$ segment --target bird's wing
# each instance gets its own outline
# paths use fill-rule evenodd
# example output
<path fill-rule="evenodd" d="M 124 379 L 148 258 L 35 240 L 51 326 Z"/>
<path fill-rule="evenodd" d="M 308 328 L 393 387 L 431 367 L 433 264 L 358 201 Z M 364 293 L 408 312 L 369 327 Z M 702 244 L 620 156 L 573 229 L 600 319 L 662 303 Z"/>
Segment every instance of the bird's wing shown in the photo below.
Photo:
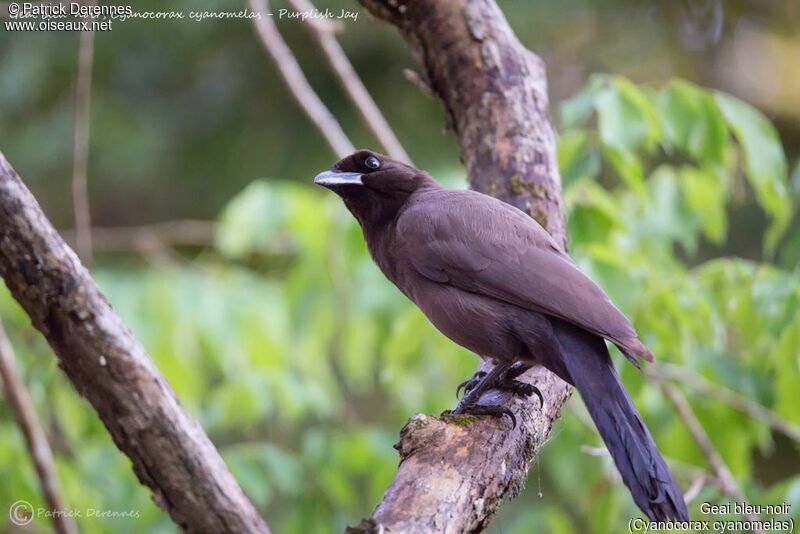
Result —
<path fill-rule="evenodd" d="M 634 354 L 652 361 L 653 355 L 638 339 L 634 328 L 624 315 L 614 306 L 605 292 L 578 268 L 538 223 L 514 207 L 487 196 L 467 191 L 441 191 L 413 204 L 400 215 L 397 224 L 397 239 L 414 267 L 422 276 L 439 283 L 448 284 L 463 290 L 483 294 L 525 308 L 556 316 L 612 341 L 636 364 Z"/>

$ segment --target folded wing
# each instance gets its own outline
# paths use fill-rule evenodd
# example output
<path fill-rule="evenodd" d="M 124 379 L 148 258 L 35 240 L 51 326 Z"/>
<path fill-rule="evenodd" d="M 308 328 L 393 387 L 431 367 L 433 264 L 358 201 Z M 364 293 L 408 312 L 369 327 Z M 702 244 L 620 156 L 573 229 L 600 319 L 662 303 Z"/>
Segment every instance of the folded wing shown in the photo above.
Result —
<path fill-rule="evenodd" d="M 519 210 L 494 198 L 468 191 L 442 190 L 410 205 L 398 219 L 397 234 L 402 247 L 416 252 L 408 255 L 415 269 L 428 279 L 467 291 L 484 294 L 512 304 L 558 317 L 614 342 L 632 362 L 638 366 L 634 354 L 652 361 L 653 355 L 638 339 L 634 328 L 628 320 L 613 304 L 603 290 L 579 269 L 539 224 Z"/>

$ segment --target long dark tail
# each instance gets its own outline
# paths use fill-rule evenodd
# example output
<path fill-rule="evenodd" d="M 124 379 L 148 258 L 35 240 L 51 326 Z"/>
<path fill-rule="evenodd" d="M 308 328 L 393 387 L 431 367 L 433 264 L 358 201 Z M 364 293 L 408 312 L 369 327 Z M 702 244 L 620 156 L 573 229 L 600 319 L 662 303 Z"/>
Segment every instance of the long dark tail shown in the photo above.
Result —
<path fill-rule="evenodd" d="M 688 520 L 688 513 L 684 500 L 650 434 L 620 381 L 603 339 L 568 323 L 554 319 L 553 327 L 562 349 L 564 367 L 581 395 L 594 422 L 635 502 L 650 520 Z"/>

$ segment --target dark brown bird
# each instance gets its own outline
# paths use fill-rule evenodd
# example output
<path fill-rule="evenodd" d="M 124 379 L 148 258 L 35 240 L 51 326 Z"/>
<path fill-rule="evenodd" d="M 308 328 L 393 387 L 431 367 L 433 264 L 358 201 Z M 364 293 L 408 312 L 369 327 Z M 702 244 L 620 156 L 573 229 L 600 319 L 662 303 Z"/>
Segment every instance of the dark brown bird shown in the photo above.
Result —
<path fill-rule="evenodd" d="M 612 341 L 638 367 L 637 356 L 652 361 L 654 355 L 639 341 L 632 325 L 612 303 L 606 294 L 572 262 L 543 228 L 523 212 L 495 198 L 471 191 L 445 189 L 426 173 L 379 154 L 363 150 L 346 157 L 316 177 L 314 182 L 336 192 L 359 222 L 372 257 L 383 272 L 448 338 L 496 364 L 490 373 L 467 382 L 469 393 L 458 406 L 461 411 L 502 415 L 508 409 L 474 404 L 482 392 L 490 388 L 504 388 L 528 394 L 535 391 L 513 378 L 534 364 L 541 364 L 578 389 L 633 499 L 650 520 L 688 520 L 686 505 L 653 440 L 618 377 L 604 340 Z"/>

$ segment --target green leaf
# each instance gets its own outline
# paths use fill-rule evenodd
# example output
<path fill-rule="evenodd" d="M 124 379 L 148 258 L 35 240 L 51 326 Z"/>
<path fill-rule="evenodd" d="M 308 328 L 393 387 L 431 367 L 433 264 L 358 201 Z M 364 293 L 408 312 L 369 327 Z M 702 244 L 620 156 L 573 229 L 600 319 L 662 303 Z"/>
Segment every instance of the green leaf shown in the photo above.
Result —
<path fill-rule="evenodd" d="M 800 314 L 799 312 L 793 320 L 783 331 L 778 342 L 773 359 L 776 371 L 775 375 L 777 379 L 776 391 L 777 401 L 777 410 L 779 414 L 796 423 L 800 424 L 800 412 L 797 408 L 797 401 L 800 389 Z"/>
<path fill-rule="evenodd" d="M 773 221 L 765 239 L 765 250 L 771 254 L 790 219 L 792 208 L 787 186 L 787 160 L 775 128 L 758 110 L 741 100 L 726 94 L 715 92 L 714 98 L 726 121 L 743 149 L 746 174 L 755 191 L 758 202 L 767 213 L 771 215 Z"/>
<path fill-rule="evenodd" d="M 593 102 L 597 91 L 605 82 L 608 76 L 597 74 L 591 77 L 586 85 L 574 96 L 562 102 L 559 108 L 561 123 L 561 128 L 566 129 L 583 126 L 588 122 L 593 110 Z"/>
<path fill-rule="evenodd" d="M 700 114 L 696 128 L 692 130 L 689 140 L 689 152 L 701 162 L 708 162 L 712 164 L 724 164 L 725 152 L 729 133 L 722 115 L 714 99 L 707 93 L 702 93 L 700 97 Z"/>
<path fill-rule="evenodd" d="M 224 256 L 233 259 L 243 259 L 252 254 L 285 254 L 301 248 L 306 255 L 318 253 L 326 243 L 327 232 L 320 229 L 317 219 L 326 206 L 321 196 L 311 191 L 310 187 L 289 182 L 256 180 L 231 199 L 220 215 L 216 238 L 217 247 Z"/>
<path fill-rule="evenodd" d="M 623 223 L 616 206 L 614 198 L 603 188 L 595 182 L 589 179 L 584 179 L 576 183 L 565 192 L 565 202 L 568 210 L 574 209 L 580 206 L 590 206 L 595 207 L 602 216 L 611 223 L 615 225 L 622 225 Z"/>
<path fill-rule="evenodd" d="M 690 145 L 689 141 L 693 127 L 699 114 L 699 105 L 696 96 L 686 82 L 680 81 L 673 81 L 659 93 L 657 101 L 659 113 L 664 126 L 665 139 L 672 145 L 688 153 Z"/>
<path fill-rule="evenodd" d="M 559 166 L 562 175 L 568 174 L 570 168 L 573 167 L 576 161 L 583 152 L 587 139 L 586 131 L 579 129 L 567 130 L 559 136 L 557 150 Z"/>
<path fill-rule="evenodd" d="M 654 170 L 647 181 L 648 193 L 647 204 L 640 208 L 642 216 L 634 228 L 645 237 L 639 246 L 643 247 L 656 245 L 662 243 L 679 242 L 689 254 L 693 254 L 697 249 L 698 226 L 692 216 L 683 200 L 676 169 L 662 164 Z"/>
<path fill-rule="evenodd" d="M 788 268 L 792 268 L 797 265 L 800 265 L 800 228 L 799 230 L 796 224 L 793 232 L 787 236 L 781 247 L 780 262 L 783 267 Z"/>
<path fill-rule="evenodd" d="M 600 157 L 597 149 L 588 142 L 588 137 L 585 131 L 576 129 L 563 133 L 558 142 L 558 155 L 563 187 L 566 189 L 571 183 L 584 178 L 594 179 L 600 174 L 601 166 Z"/>
<path fill-rule="evenodd" d="M 642 145 L 648 150 L 654 148 L 661 135 L 657 112 L 654 107 L 643 92 L 628 80 L 620 77 L 614 77 L 612 82 L 597 92 L 594 103 L 598 114 L 598 127 L 601 139 L 605 144 L 621 150 L 628 149 L 634 149 Z"/>
<path fill-rule="evenodd" d="M 619 149 L 613 146 L 605 146 L 603 152 L 607 160 L 612 166 L 617 174 L 630 189 L 642 196 L 646 194 L 646 189 L 644 185 L 644 175 L 641 161 L 634 152 L 624 149 Z"/>
<path fill-rule="evenodd" d="M 582 179 L 565 190 L 565 202 L 569 214 L 568 227 L 571 242 L 575 244 L 593 241 L 605 241 L 611 230 L 624 224 L 619 215 L 613 199 L 608 192 L 594 181 L 589 179 Z"/>
<path fill-rule="evenodd" d="M 628 79 L 621 77 L 614 77 L 614 85 L 620 93 L 636 107 L 646 123 L 646 133 L 644 147 L 649 150 L 653 149 L 660 140 L 662 136 L 660 121 L 656 110 L 651 98 L 642 90 Z"/>
<path fill-rule="evenodd" d="M 680 185 L 685 199 L 690 209 L 700 221 L 705 237 L 715 244 L 722 244 L 727 234 L 727 217 L 725 209 L 726 194 L 724 188 L 717 177 L 713 174 L 694 167 L 687 166 L 680 169 Z"/>
<path fill-rule="evenodd" d="M 235 259 L 245 257 L 256 248 L 262 247 L 266 236 L 276 231 L 281 221 L 286 215 L 287 205 L 278 199 L 266 181 L 258 180 L 249 185 L 232 199 L 228 203 L 222 213 L 216 239 L 218 248 L 225 256 Z"/>
<path fill-rule="evenodd" d="M 722 164 L 728 133 L 725 122 L 714 100 L 706 93 L 696 86 L 683 80 L 675 80 L 662 90 L 658 97 L 658 109 L 663 126 L 666 140 L 670 145 L 702 162 L 714 164 Z"/>
<path fill-rule="evenodd" d="M 792 193 L 795 197 L 800 197 L 800 157 L 796 163 L 793 171 L 791 175 L 790 182 Z"/>
<path fill-rule="evenodd" d="M 598 127 L 601 140 L 607 145 L 621 149 L 635 148 L 647 134 L 647 125 L 636 107 L 629 101 L 621 96 L 612 86 L 608 86 L 598 93 L 595 99 L 595 105 L 598 115 Z"/>

